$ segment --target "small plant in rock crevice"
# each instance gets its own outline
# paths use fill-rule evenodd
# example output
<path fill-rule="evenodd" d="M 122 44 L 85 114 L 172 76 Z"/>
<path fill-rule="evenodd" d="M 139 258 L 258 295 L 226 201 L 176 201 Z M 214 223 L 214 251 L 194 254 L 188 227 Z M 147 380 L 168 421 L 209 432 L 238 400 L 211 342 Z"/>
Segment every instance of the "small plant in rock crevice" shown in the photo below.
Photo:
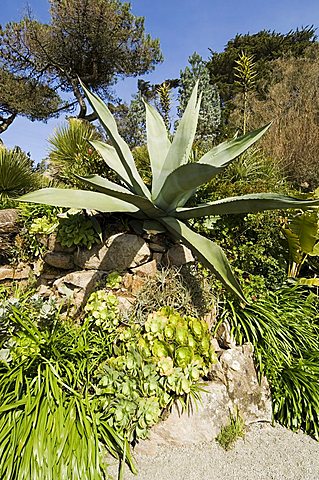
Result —
<path fill-rule="evenodd" d="M 230 413 L 229 423 L 223 426 L 219 434 L 217 435 L 216 440 L 221 447 L 227 451 L 233 448 L 236 442 L 239 438 L 243 438 L 245 435 L 245 424 L 238 410 L 234 414 Z"/>

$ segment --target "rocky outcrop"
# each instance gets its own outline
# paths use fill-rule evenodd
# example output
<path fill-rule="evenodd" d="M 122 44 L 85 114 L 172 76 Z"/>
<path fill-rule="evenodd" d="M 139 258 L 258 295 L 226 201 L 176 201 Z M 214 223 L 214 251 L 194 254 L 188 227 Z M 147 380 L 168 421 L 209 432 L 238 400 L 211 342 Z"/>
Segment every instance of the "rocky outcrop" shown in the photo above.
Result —
<path fill-rule="evenodd" d="M 80 250 L 75 253 L 74 257 L 74 261 L 77 266 L 84 269 L 91 269 L 107 271 L 117 271 L 122 272 L 130 268 L 133 268 L 147 262 L 151 257 L 151 252 L 146 242 L 140 237 L 136 235 L 130 234 L 119 233 L 108 238 L 104 244 L 93 247 L 91 250 Z"/>
<path fill-rule="evenodd" d="M 177 244 L 173 246 L 167 251 L 167 261 L 168 265 L 182 266 L 183 265 L 192 262 L 194 262 L 194 258 L 190 249 L 187 247 L 181 244 Z"/>
<path fill-rule="evenodd" d="M 85 303 L 90 294 L 96 289 L 96 285 L 107 273 L 95 270 L 89 270 L 87 271 L 78 271 L 70 273 L 56 280 L 53 285 L 53 293 L 57 293 L 63 298 L 73 304 L 76 310 L 80 309 Z"/>
<path fill-rule="evenodd" d="M 227 350 L 219 351 L 219 360 L 214 366 L 210 375 L 210 381 L 204 386 L 205 392 L 201 394 L 202 401 L 197 403 L 191 412 L 181 412 L 178 406 L 174 406 L 167 419 L 161 422 L 152 428 L 149 439 L 142 442 L 136 447 L 138 451 L 148 454 L 154 454 L 158 445 L 167 444 L 178 446 L 192 445 L 214 440 L 222 427 L 228 423 L 230 413 L 239 412 L 246 424 L 257 422 L 272 422 L 272 411 L 270 391 L 266 378 L 263 377 L 259 384 L 253 358 L 253 348 L 251 344 L 242 345 Z"/>

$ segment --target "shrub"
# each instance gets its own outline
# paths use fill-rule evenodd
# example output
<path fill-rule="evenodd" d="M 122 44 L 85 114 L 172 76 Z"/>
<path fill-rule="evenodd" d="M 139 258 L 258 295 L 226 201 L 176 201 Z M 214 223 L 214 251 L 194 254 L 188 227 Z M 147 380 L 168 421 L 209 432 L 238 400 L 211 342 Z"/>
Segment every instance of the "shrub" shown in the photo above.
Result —
<path fill-rule="evenodd" d="M 271 292 L 259 299 L 254 304 L 243 308 L 229 300 L 225 301 L 223 314 L 221 320 L 227 318 L 231 326 L 231 331 L 238 344 L 247 341 L 252 342 L 255 348 L 255 358 L 260 374 L 266 375 L 271 387 L 274 415 L 276 420 L 285 426 L 294 430 L 302 429 L 319 440 L 319 394 L 318 390 L 319 374 L 319 301 L 317 296 L 307 291 L 304 287 L 292 286 L 285 286 L 276 291 Z"/>
<path fill-rule="evenodd" d="M 78 186 L 79 182 L 74 175 L 76 173 L 85 176 L 94 173 L 105 173 L 105 163 L 99 154 L 91 146 L 89 142 L 95 140 L 101 140 L 101 136 L 94 126 L 82 119 L 71 118 L 66 126 L 60 126 L 48 140 L 51 146 L 49 154 L 49 170 L 54 178 L 58 178 L 66 184 L 72 186 Z"/>
<path fill-rule="evenodd" d="M 6 149 L 4 146 L 0 145 L 0 208 L 9 208 L 12 204 L 12 200 L 22 194 L 35 189 L 39 187 L 39 179 L 32 166 L 32 162 L 28 156 L 18 148 L 10 150 Z"/>

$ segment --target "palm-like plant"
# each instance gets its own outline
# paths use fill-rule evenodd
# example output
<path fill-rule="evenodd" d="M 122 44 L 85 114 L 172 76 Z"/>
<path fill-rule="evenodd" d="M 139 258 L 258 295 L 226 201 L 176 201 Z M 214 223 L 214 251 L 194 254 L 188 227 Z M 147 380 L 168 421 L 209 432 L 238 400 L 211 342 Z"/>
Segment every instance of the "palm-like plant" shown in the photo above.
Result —
<path fill-rule="evenodd" d="M 92 209 L 104 212 L 124 212 L 137 217 L 146 222 L 145 228 L 150 227 L 150 221 L 155 221 L 157 226 L 167 231 L 190 247 L 200 261 L 215 273 L 225 286 L 245 301 L 240 285 L 234 276 L 226 257 L 221 248 L 215 243 L 192 231 L 185 222 L 191 218 L 213 215 L 243 213 L 274 209 L 303 208 L 319 205 L 319 200 L 303 200 L 276 194 L 253 194 L 222 199 L 211 203 L 190 208 L 184 206 L 200 185 L 209 181 L 262 136 L 268 129 L 269 125 L 242 136 L 225 142 L 215 147 L 194 163 L 189 162 L 190 154 L 196 130 L 200 104 L 197 93 L 198 83 L 194 89 L 186 109 L 172 141 L 170 139 L 162 117 L 152 106 L 145 104 L 146 110 L 147 140 L 153 178 L 151 192 L 144 184 L 137 170 L 131 151 L 119 134 L 115 120 L 105 104 L 94 94 L 83 87 L 89 102 L 105 128 L 112 146 L 97 140 L 90 142 L 104 159 L 108 166 L 118 174 L 122 185 L 117 184 L 97 175 L 78 178 L 88 185 L 95 188 L 96 192 L 79 190 L 44 189 L 22 196 L 19 200 L 59 206 Z"/>
<path fill-rule="evenodd" d="M 38 177 L 33 171 L 30 159 L 25 153 L 18 149 L 9 150 L 0 145 L 0 204 L 7 205 L 9 202 L 10 198 L 14 198 L 39 186 Z"/>

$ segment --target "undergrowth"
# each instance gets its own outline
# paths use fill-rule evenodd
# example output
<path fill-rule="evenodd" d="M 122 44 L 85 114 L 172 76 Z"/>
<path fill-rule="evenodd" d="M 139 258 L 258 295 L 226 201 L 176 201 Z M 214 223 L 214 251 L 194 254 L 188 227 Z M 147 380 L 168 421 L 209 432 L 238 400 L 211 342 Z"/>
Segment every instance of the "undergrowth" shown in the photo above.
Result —
<path fill-rule="evenodd" d="M 319 303 L 318 296 L 303 287 L 287 285 L 258 299 L 255 303 L 244 307 L 229 299 L 225 300 L 223 313 L 217 327 L 223 319 L 227 319 L 231 326 L 231 331 L 237 343 L 241 344 L 246 341 L 251 341 L 255 349 L 255 360 L 260 375 L 265 374 L 270 384 L 272 397 L 274 418 L 283 425 L 295 431 L 301 429 L 319 441 L 319 386 Z"/>

